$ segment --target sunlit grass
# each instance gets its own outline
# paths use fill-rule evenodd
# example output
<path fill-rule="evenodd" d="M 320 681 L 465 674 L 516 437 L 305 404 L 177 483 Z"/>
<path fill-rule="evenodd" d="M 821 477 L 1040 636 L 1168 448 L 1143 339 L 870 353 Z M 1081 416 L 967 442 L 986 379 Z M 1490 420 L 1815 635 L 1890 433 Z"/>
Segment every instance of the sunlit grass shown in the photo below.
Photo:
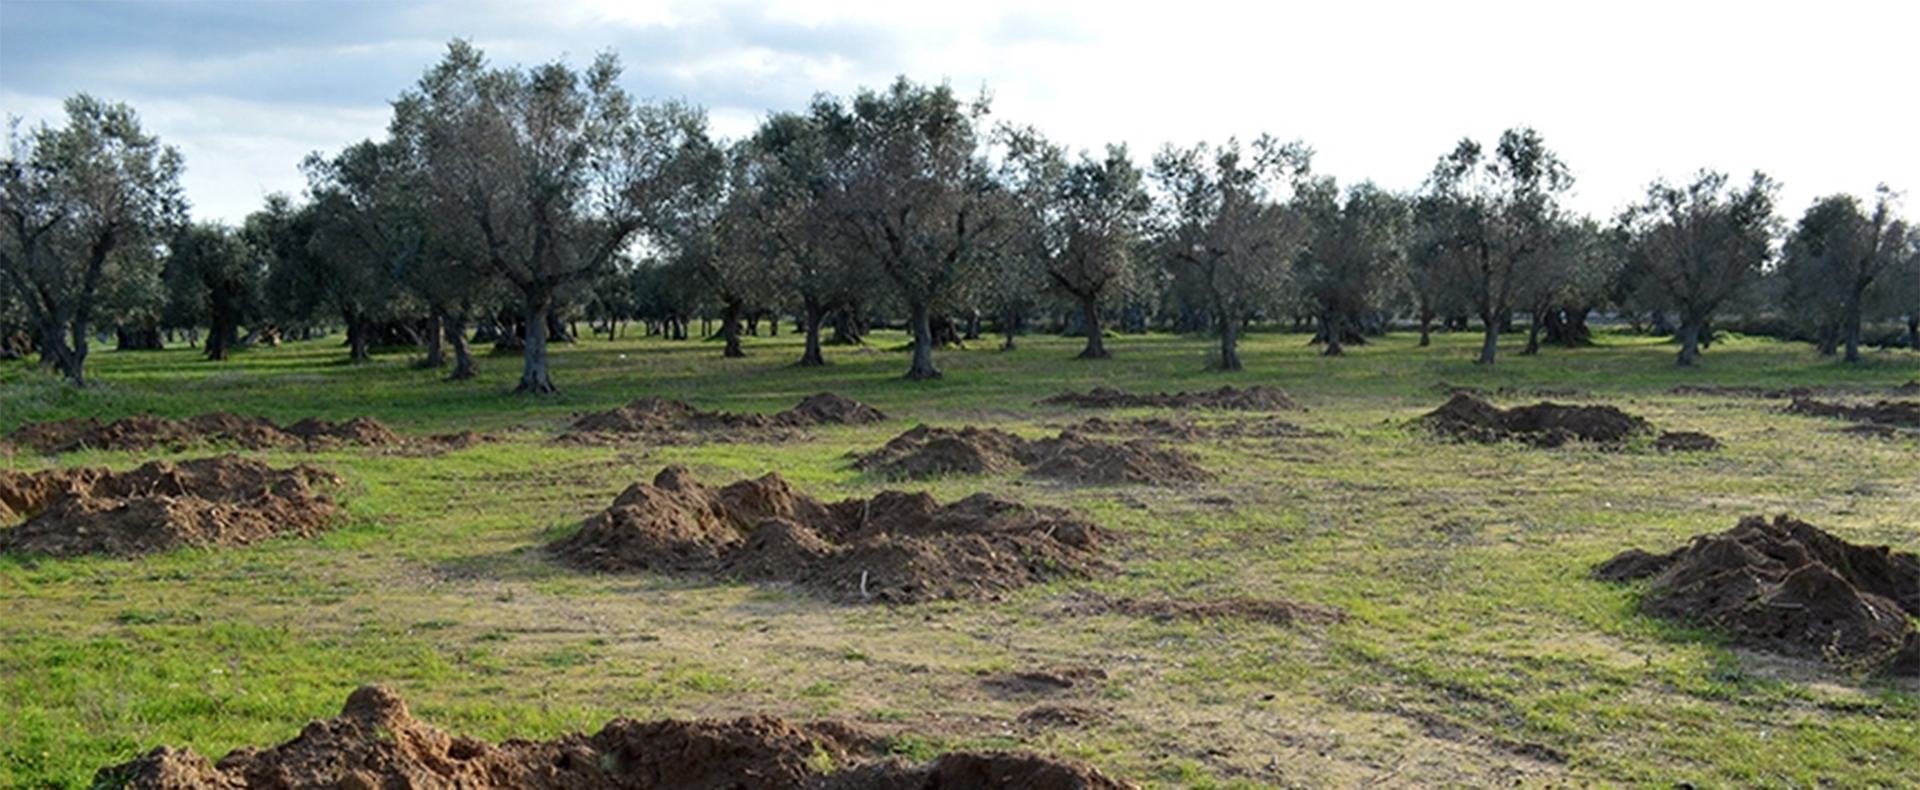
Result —
<path fill-rule="evenodd" d="M 517 358 L 485 356 L 480 380 L 450 384 L 397 350 L 351 365 L 335 339 L 248 350 L 218 364 L 189 349 L 94 355 L 96 387 L 75 391 L 26 363 L 0 363 L 0 428 L 66 416 L 189 415 L 220 409 L 275 418 L 375 416 L 407 434 L 478 428 L 502 440 L 427 458 L 350 447 L 321 453 L 254 452 L 275 465 L 310 461 L 342 474 L 346 518 L 324 537 L 136 560 L 0 558 L 0 752 L 0 786 L 87 787 L 94 769 L 167 742 L 209 754 L 288 740 L 310 719 L 334 715 L 353 686 L 379 681 L 399 687 L 417 716 L 457 733 L 498 740 L 594 729 L 612 716 L 836 715 L 894 734 L 889 748 L 916 757 L 962 746 L 1022 746 L 1074 756 L 1146 785 L 1201 786 L 1538 783 L 1735 786 L 1899 786 L 1920 771 L 1920 697 L 1907 685 L 1732 651 L 1716 635 L 1638 616 L 1632 589 L 1587 581 L 1591 565 L 1630 545 L 1660 550 L 1753 513 L 1789 512 L 1853 540 L 1920 550 L 1920 451 L 1914 441 L 1848 437 L 1830 421 L 1778 413 L 1779 401 L 1668 395 L 1676 384 L 1891 387 L 1920 376 L 1920 355 L 1875 351 L 1858 367 L 1819 358 L 1806 347 L 1738 337 L 1715 344 L 1693 370 L 1673 366 L 1673 347 L 1645 337 L 1603 334 L 1599 346 L 1471 365 L 1477 337 L 1440 335 L 1428 350 L 1397 334 L 1325 359 L 1301 335 L 1256 333 L 1246 340 L 1244 373 L 1210 370 L 1208 338 L 1120 336 L 1111 361 L 1077 361 L 1075 338 L 1028 337 L 1011 353 L 990 339 L 936 354 L 943 380 L 911 385 L 899 334 L 879 332 L 867 348 L 828 348 L 831 367 L 797 369 L 798 337 L 749 338 L 747 360 L 722 360 L 714 343 L 590 339 L 554 351 L 557 398 L 512 397 Z M 848 454 L 870 450 L 916 423 L 987 424 L 1035 437 L 1090 413 L 1037 403 L 1061 389 L 1202 390 L 1227 385 L 1280 385 L 1311 410 L 1277 415 L 1325 435 L 1298 439 L 1228 439 L 1190 445 L 1219 481 L 1185 488 L 1063 486 L 1004 475 L 917 483 L 945 501 L 979 491 L 1077 509 L 1117 532 L 1114 576 L 1018 591 L 1001 600 L 870 609 L 827 605 L 794 590 L 679 578 L 585 575 L 552 563 L 540 547 L 667 463 L 685 463 L 711 483 L 776 471 L 825 500 L 899 487 L 852 470 Z M 1538 400 L 1532 389 L 1617 405 L 1667 430 L 1704 430 L 1728 446 L 1709 454 L 1446 444 L 1408 427 L 1445 398 L 1447 385 L 1488 389 L 1503 406 Z M 791 441 L 576 447 L 549 442 L 574 415 L 654 394 L 730 411 L 777 412 L 822 389 L 873 404 L 894 418 L 883 425 L 815 428 Z M 1061 595 L 1085 591 L 1135 597 L 1267 597 L 1340 607 L 1352 618 L 1329 627 L 1061 615 Z M 1101 668 L 1106 680 L 1043 698 L 995 695 L 983 678 L 1070 666 Z M 1020 713 L 1052 702 L 1098 709 L 1106 718 L 1082 728 L 1024 728 Z M 55 459 L 17 453 L 7 463 L 132 466 L 156 454 L 88 452 Z"/>

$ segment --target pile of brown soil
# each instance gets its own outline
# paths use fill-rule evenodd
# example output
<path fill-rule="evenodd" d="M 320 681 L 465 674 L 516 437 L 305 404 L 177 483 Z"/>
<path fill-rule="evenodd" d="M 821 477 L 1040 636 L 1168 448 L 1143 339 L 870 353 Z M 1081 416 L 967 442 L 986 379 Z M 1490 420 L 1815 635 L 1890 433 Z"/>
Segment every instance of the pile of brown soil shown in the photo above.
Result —
<path fill-rule="evenodd" d="M 1246 389 L 1224 386 L 1217 390 L 1195 393 L 1181 392 L 1177 393 L 1135 394 L 1108 387 L 1096 387 L 1086 393 L 1062 392 L 1044 399 L 1041 403 L 1073 406 L 1085 408 L 1130 408 L 1137 407 L 1200 408 L 1253 411 L 1271 411 L 1306 410 L 1284 391 L 1276 387 L 1257 385 Z"/>
<path fill-rule="evenodd" d="M 1723 447 L 1718 440 L 1708 434 L 1696 432 L 1662 432 L 1655 440 L 1653 445 L 1655 449 L 1664 452 L 1707 452 L 1719 450 Z"/>
<path fill-rule="evenodd" d="M 1651 429 L 1646 421 L 1611 406 L 1565 406 L 1549 402 L 1503 410 L 1471 395 L 1457 394 L 1441 407 L 1420 418 L 1427 429 L 1441 436 L 1468 441 L 1491 443 L 1513 440 L 1541 447 L 1558 447 L 1573 439 L 1603 444 L 1617 444 Z"/>
<path fill-rule="evenodd" d="M 305 465 L 277 471 L 256 460 L 230 455 L 179 462 L 153 461 L 125 474 L 98 468 L 54 469 L 31 474 L 0 470 L 0 520 L 25 519 L 23 524 L 0 531 L 0 552 L 65 556 L 95 553 L 132 556 L 168 551 L 184 545 L 206 546 L 244 544 L 283 534 L 308 536 L 325 529 L 338 509 L 315 485 L 337 485 L 340 481 L 329 472 Z"/>
<path fill-rule="evenodd" d="M 657 721 L 612 720 L 595 734 L 575 733 L 550 741 L 510 740 L 497 744 L 452 735 L 412 717 L 400 696 L 381 686 L 365 686 L 352 693 L 339 717 L 310 723 L 294 740 L 269 748 L 241 747 L 214 764 L 192 751 L 160 746 L 133 761 L 99 770 L 94 784 L 136 790 L 183 790 L 187 788 L 303 790 L 445 789 L 610 790 L 635 787 L 662 790 L 833 788 L 840 790 L 922 787 L 1124 788 L 1129 786 L 1086 766 L 1027 754 L 960 752 L 918 766 L 894 760 L 865 761 L 865 755 L 878 749 L 877 740 L 839 722 L 794 723 L 763 715 L 727 720 Z"/>
<path fill-rule="evenodd" d="M 981 493 L 943 506 L 925 493 L 884 492 L 869 500 L 851 499 L 829 505 L 795 490 L 775 473 L 713 489 L 696 481 L 685 467 L 669 466 L 651 484 L 637 483 L 622 492 L 609 509 L 588 518 L 579 532 L 550 544 L 549 549 L 568 564 L 595 571 L 693 573 L 748 580 L 795 583 L 840 601 L 906 603 L 943 599 L 992 597 L 997 592 L 1063 577 L 1087 577 L 1107 569 L 1096 556 L 1105 533 L 1100 527 L 1056 509 L 1028 507 Z"/>
<path fill-rule="evenodd" d="M 1593 577 L 1607 582 L 1654 577 L 1640 606 L 1650 614 L 1685 621 L 1702 621 L 1728 630 L 1741 642 L 1780 652 L 1817 655 L 1846 664 L 1876 664 L 1895 672 L 1904 662 L 1920 675 L 1920 637 L 1908 620 L 1920 614 L 1920 556 L 1893 552 L 1887 547 L 1858 547 L 1809 524 L 1780 515 L 1771 522 L 1753 515 L 1724 533 L 1696 536 L 1689 545 L 1660 556 L 1632 548 L 1594 568 Z"/>
<path fill-rule="evenodd" d="M 896 479 L 922 478 L 948 474 L 977 474 L 999 472 L 1025 467 L 1028 476 L 1085 484 L 1119 484 L 1128 483 L 1166 485 L 1213 480 L 1213 475 L 1197 465 L 1190 455 L 1177 449 L 1163 448 L 1148 440 L 1139 439 L 1120 444 L 1090 439 L 1071 429 L 1051 438 L 1030 441 L 995 429 L 967 426 L 957 430 L 921 425 L 900 435 L 881 448 L 856 460 L 854 467 Z"/>
<path fill-rule="evenodd" d="M 320 418 L 307 418 L 283 428 L 261 417 L 249 417 L 218 411 L 180 420 L 138 414 L 103 425 L 98 418 L 78 418 L 26 425 L 10 434 L 13 442 L 46 453 L 60 453 L 86 449 L 133 451 L 162 447 L 174 450 L 211 444 L 230 445 L 254 450 L 294 448 L 319 449 L 348 444 L 381 447 L 399 444 L 403 440 L 375 419 L 361 417 L 337 424 Z"/>
<path fill-rule="evenodd" d="M 1855 405 L 1802 398 L 1795 398 L 1785 410 L 1789 413 L 1813 416 L 1838 418 L 1865 424 L 1911 428 L 1920 428 L 1920 401 L 1880 401 L 1870 404 Z"/>
<path fill-rule="evenodd" d="M 662 439 L 675 432 L 738 431 L 773 432 L 827 424 L 863 424 L 884 421 L 888 417 L 875 408 L 829 392 L 808 396 L 792 409 L 770 415 L 703 411 L 683 401 L 647 396 L 612 411 L 590 413 L 578 416 L 560 439 L 577 443 L 593 443 L 595 435 L 650 434 Z"/>
<path fill-rule="evenodd" d="M 1097 593 L 1084 593 L 1066 597 L 1061 608 L 1064 613 L 1077 616 L 1090 616 L 1114 613 L 1132 617 L 1161 619 L 1205 620 L 1228 617 L 1264 622 L 1284 626 L 1300 623 L 1308 625 L 1328 625 L 1346 621 L 1348 614 L 1336 607 L 1296 603 L 1280 600 L 1241 598 L 1199 601 L 1188 601 L 1168 599 L 1140 599 L 1109 596 Z"/>

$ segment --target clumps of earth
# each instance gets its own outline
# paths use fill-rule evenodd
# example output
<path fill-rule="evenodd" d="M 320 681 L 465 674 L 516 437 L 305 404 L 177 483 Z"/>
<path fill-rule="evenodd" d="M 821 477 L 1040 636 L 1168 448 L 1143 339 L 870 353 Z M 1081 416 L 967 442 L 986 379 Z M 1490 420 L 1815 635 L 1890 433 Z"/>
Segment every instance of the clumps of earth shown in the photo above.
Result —
<path fill-rule="evenodd" d="M 421 790 L 615 790 L 620 787 L 671 790 L 821 788 L 825 790 L 877 790 L 881 788 L 1010 787 L 1114 789 L 1131 787 L 1088 766 L 1032 754 L 1001 752 L 953 752 L 921 765 L 875 757 L 885 742 L 838 721 L 791 722 L 766 715 L 728 720 L 648 721 L 615 718 L 594 734 L 574 733 L 548 741 L 513 739 L 497 744 L 450 734 L 412 717 L 400 695 L 382 686 L 365 686 L 351 693 L 339 717 L 309 723 L 296 738 L 271 748 L 240 747 L 214 763 L 190 750 L 160 746 L 131 761 L 99 770 L 94 785 L 139 790 L 217 789 L 222 790 L 377 790 L 394 787 Z"/>
<path fill-rule="evenodd" d="M 1025 469 L 1028 476 L 1084 484 L 1114 484 L 1131 483 L 1165 485 L 1213 480 L 1215 475 L 1200 467 L 1187 452 L 1159 446 L 1151 440 L 1137 439 L 1119 444 L 1089 438 L 1071 429 L 1056 436 L 1032 441 L 997 429 L 970 426 L 954 429 L 921 425 L 896 437 L 881 448 L 856 459 L 854 467 L 895 479 L 914 479 L 953 474 L 983 474 Z"/>
<path fill-rule="evenodd" d="M 409 444 L 378 420 L 362 416 L 338 423 L 312 416 L 283 427 L 267 419 L 217 411 L 181 420 L 138 414 L 108 423 L 89 417 L 30 424 L 15 430 L 9 437 L 12 443 L 50 454 L 88 449 L 134 451 L 156 448 L 180 449 L 208 445 L 235 446 L 251 450 L 288 449 L 322 450 L 341 446 L 388 447 Z M 486 440 L 482 435 L 466 432 L 426 437 L 415 442 L 431 449 L 458 449 Z"/>
<path fill-rule="evenodd" d="M 909 603 L 943 599 L 990 598 L 1005 590 L 1065 577 L 1089 577 L 1108 568 L 1097 556 L 1106 533 L 1101 527 L 1058 509 L 1026 506 L 982 493 L 943 505 L 924 492 L 885 491 L 870 499 L 852 498 L 829 504 L 797 491 L 776 473 L 715 488 L 698 482 L 684 466 L 668 466 L 650 483 L 636 483 L 622 492 L 608 509 L 588 518 L 579 531 L 548 546 L 564 562 L 590 571 L 680 573 L 799 585 L 832 599 L 853 602 Z"/>
<path fill-rule="evenodd" d="M 1734 528 L 1718 534 L 1695 536 L 1688 545 L 1660 555 L 1632 548 L 1595 567 L 1593 577 L 1610 582 L 1652 577 L 1640 607 L 1649 614 L 1685 622 L 1701 622 L 1727 630 L 1741 643 L 1777 652 L 1822 657 L 1841 665 L 1876 667 L 1891 674 L 1920 676 L 1920 636 L 1909 620 L 1920 615 L 1920 558 L 1913 554 L 1851 544 L 1819 528 L 1783 515 L 1770 521 L 1758 516 L 1742 518 Z"/>
<path fill-rule="evenodd" d="M 1111 419 L 1095 416 L 1067 426 L 1067 430 L 1085 434 L 1136 436 L 1175 441 L 1192 441 L 1216 438 L 1308 438 L 1329 436 L 1326 432 L 1313 430 L 1276 418 L 1203 424 L 1189 420 L 1160 418 Z"/>
<path fill-rule="evenodd" d="M 1891 436 L 1903 433 L 1918 435 L 1915 431 L 1920 428 L 1920 401 L 1882 400 L 1869 404 L 1854 404 L 1816 400 L 1809 398 L 1795 398 L 1785 409 L 1787 413 L 1842 419 L 1857 423 L 1850 431 L 1870 435 Z"/>
<path fill-rule="evenodd" d="M 1162 620 L 1184 620 L 1203 621 L 1221 618 L 1234 618 L 1286 626 L 1297 624 L 1321 626 L 1345 622 L 1348 613 L 1336 607 L 1298 603 L 1280 600 L 1239 597 L 1209 600 L 1144 599 L 1104 595 L 1099 593 L 1077 593 L 1063 598 L 1060 608 L 1063 614 L 1078 616 L 1094 616 L 1112 613 L 1132 617 Z"/>
<path fill-rule="evenodd" d="M 1083 408 L 1135 408 L 1139 407 L 1194 408 L 1252 411 L 1302 411 L 1306 410 L 1284 391 L 1276 387 L 1257 385 L 1244 389 L 1224 386 L 1216 390 L 1196 393 L 1179 392 L 1175 393 L 1137 394 L 1102 386 L 1083 393 L 1067 391 L 1046 398 L 1040 403 L 1051 405 L 1065 405 Z"/>
<path fill-rule="evenodd" d="M 670 441 L 683 432 L 745 431 L 764 434 L 791 435 L 796 429 L 827 424 L 854 425 L 884 421 L 888 417 L 876 408 L 830 392 L 823 392 L 805 398 L 794 408 L 771 415 L 750 413 L 742 414 L 701 410 L 683 401 L 646 396 L 614 410 L 584 414 L 577 416 L 559 440 L 570 443 L 591 444 L 622 436 L 645 435 L 658 440 Z"/>
<path fill-rule="evenodd" d="M 1538 447 L 1559 447 L 1576 440 L 1607 446 L 1620 446 L 1632 438 L 1652 432 L 1650 424 L 1644 419 L 1608 405 L 1564 405 L 1548 402 L 1503 409 L 1469 393 L 1458 393 L 1437 409 L 1420 418 L 1420 422 L 1427 430 L 1446 438 L 1483 443 L 1514 441 Z M 1719 442 L 1703 433 L 1662 433 L 1655 441 L 1655 448 L 1665 451 L 1699 451 L 1719 449 Z"/>
<path fill-rule="evenodd" d="M 0 553 L 60 555 L 104 554 L 126 557 L 165 552 L 184 546 L 239 545 L 281 535 L 311 536 L 327 528 L 338 508 L 319 488 L 339 485 L 339 479 L 327 471 L 303 464 L 280 471 L 254 459 L 230 455 L 178 462 L 154 461 L 126 473 L 99 468 L 63 468 L 30 473 L 0 470 L 0 521 L 24 523 L 0 531 Z"/>

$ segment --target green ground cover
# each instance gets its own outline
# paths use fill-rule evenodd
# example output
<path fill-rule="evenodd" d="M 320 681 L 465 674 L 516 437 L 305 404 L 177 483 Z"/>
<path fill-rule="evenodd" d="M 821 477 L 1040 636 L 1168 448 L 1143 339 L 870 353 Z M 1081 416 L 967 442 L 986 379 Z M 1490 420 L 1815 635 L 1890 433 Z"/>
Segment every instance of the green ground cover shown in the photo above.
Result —
<path fill-rule="evenodd" d="M 1011 353 L 990 342 L 937 354 L 945 379 L 908 384 L 898 336 L 881 332 L 870 347 L 829 349 L 829 368 L 796 369 L 797 337 L 750 339 L 747 360 L 721 360 L 717 344 L 593 339 L 554 351 L 555 398 L 511 397 L 518 358 L 485 357 L 480 380 L 448 384 L 398 351 L 351 365 L 335 341 L 246 350 L 224 363 L 202 362 L 191 349 L 94 355 L 95 387 L 75 391 L 23 362 L 0 363 L 0 429 L 68 416 L 189 416 L 218 408 L 273 419 L 376 417 L 404 434 L 480 429 L 502 440 L 431 457 L 366 450 L 251 453 L 277 466 L 310 461 L 342 475 L 346 518 L 324 537 L 127 560 L 0 557 L 0 724 L 0 787 L 88 787 L 94 770 L 165 743 L 209 754 L 291 739 L 309 719 L 333 716 L 354 686 L 379 681 L 400 689 L 417 717 L 453 732 L 494 740 L 594 729 L 612 716 L 836 716 L 895 734 L 891 747 L 907 755 L 978 746 L 1038 749 L 1081 759 L 1146 786 L 1481 786 L 1495 782 L 1574 786 L 1907 787 L 1920 772 L 1920 686 L 1732 649 L 1717 635 L 1638 615 L 1634 588 L 1588 581 L 1590 566 L 1631 545 L 1661 551 L 1750 514 L 1790 513 L 1853 541 L 1920 549 L 1920 442 L 1845 435 L 1836 421 L 1780 413 L 1781 400 L 1671 394 L 1676 385 L 1893 387 L 1920 376 L 1914 352 L 1873 352 L 1857 367 L 1818 358 L 1804 346 L 1735 337 L 1714 345 L 1694 370 L 1672 366 L 1673 347 L 1653 339 L 1603 334 L 1600 346 L 1470 365 L 1477 336 L 1439 336 L 1431 349 L 1394 335 L 1328 360 L 1296 334 L 1250 335 L 1242 374 L 1207 368 L 1208 338 L 1120 336 L 1111 361 L 1072 361 L 1079 340 L 1029 336 Z M 1114 576 L 1022 590 L 998 600 L 868 608 L 826 604 L 793 589 L 652 576 L 592 576 L 557 565 L 538 548 L 667 463 L 685 463 L 711 483 L 776 471 L 822 500 L 925 487 L 944 501 L 978 491 L 1075 509 L 1117 532 Z M 1197 487 L 1065 486 L 1000 475 L 894 485 L 851 469 L 850 459 L 918 423 L 992 426 L 1034 437 L 1096 413 L 1037 403 L 1049 394 L 1103 384 L 1146 393 L 1225 386 L 1280 385 L 1311 410 L 1279 415 L 1319 434 L 1303 438 L 1207 439 L 1187 445 L 1220 479 Z M 1665 429 L 1709 432 L 1726 449 L 1698 454 L 1441 443 L 1407 424 L 1445 400 L 1445 386 L 1481 387 L 1503 406 L 1537 401 L 1531 390 L 1571 391 L 1555 399 L 1614 404 Z M 893 418 L 875 426 L 814 428 L 799 441 L 578 447 L 551 442 L 571 416 L 653 394 L 732 411 L 774 412 L 825 389 L 877 406 Z M 1148 598 L 1268 598 L 1338 607 L 1353 615 L 1344 624 L 1288 627 L 1224 618 L 1204 622 L 1065 613 L 1062 602 L 1085 592 Z M 1012 672 L 1097 668 L 1100 680 L 1050 695 L 1010 694 L 984 681 Z M 86 464 L 121 468 L 205 451 L 7 456 L 13 469 Z M 1087 713 L 1079 726 L 1034 726 L 1019 717 L 1045 704 Z M 1187 416 L 1218 423 L 1245 415 L 1207 411 Z"/>

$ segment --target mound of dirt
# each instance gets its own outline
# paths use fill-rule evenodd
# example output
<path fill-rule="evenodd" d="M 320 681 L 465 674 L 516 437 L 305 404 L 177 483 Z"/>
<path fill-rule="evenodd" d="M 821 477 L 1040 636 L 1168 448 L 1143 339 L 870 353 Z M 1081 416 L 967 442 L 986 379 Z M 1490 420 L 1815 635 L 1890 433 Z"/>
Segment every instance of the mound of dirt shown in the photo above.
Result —
<path fill-rule="evenodd" d="M 1258 385 L 1245 389 L 1224 386 L 1217 390 L 1195 393 L 1180 392 L 1176 393 L 1135 394 L 1108 387 L 1096 387 L 1086 393 L 1062 392 L 1044 399 L 1041 404 L 1074 406 L 1084 408 L 1132 408 L 1136 407 L 1201 408 L 1252 411 L 1304 411 L 1305 407 L 1297 403 L 1284 391 L 1276 387 Z"/>
<path fill-rule="evenodd" d="M 927 426 L 922 424 L 894 438 L 881 448 L 856 459 L 853 467 L 895 479 L 917 479 L 953 474 L 984 474 L 1008 471 L 1025 466 L 1020 458 L 1027 448 L 1028 440 L 996 429 L 968 426 L 958 429 Z"/>
<path fill-rule="evenodd" d="M 875 408 L 829 392 L 808 396 L 792 409 L 770 415 L 703 411 L 683 401 L 647 396 L 614 410 L 578 415 L 559 440 L 572 443 L 597 443 L 607 436 L 645 434 L 662 441 L 672 441 L 674 433 L 719 431 L 769 433 L 790 436 L 792 429 L 828 424 L 862 424 L 883 421 L 888 417 Z"/>
<path fill-rule="evenodd" d="M 1654 449 L 1664 452 L 1707 452 L 1719 450 L 1723 447 L 1718 440 L 1708 434 L 1696 432 L 1661 432 L 1654 442 Z"/>
<path fill-rule="evenodd" d="M 1780 388 L 1780 389 L 1746 385 L 1733 386 L 1727 385 L 1677 385 L 1668 390 L 1668 394 L 1689 396 L 1739 397 L 1769 399 L 1781 399 L 1807 397 L 1814 391 L 1806 387 Z"/>
<path fill-rule="evenodd" d="M 1137 439 L 1120 445 L 1088 438 L 1070 429 L 1050 438 L 1031 441 L 996 429 L 966 426 L 958 430 L 921 425 L 900 435 L 881 448 L 856 460 L 854 467 L 896 479 L 914 479 L 950 474 L 979 474 L 999 472 L 1025 467 L 1028 476 L 1085 484 L 1117 484 L 1130 483 L 1166 485 L 1213 480 L 1214 476 L 1196 464 L 1190 455 L 1177 449 L 1161 448 L 1149 440 Z"/>
<path fill-rule="evenodd" d="M 1640 607 L 1649 614 L 1684 621 L 1701 621 L 1726 629 L 1742 642 L 1778 652 L 1818 655 L 1838 662 L 1878 664 L 1891 671 L 1900 671 L 1903 648 L 1916 643 L 1908 618 L 1920 615 L 1920 556 L 1893 552 L 1887 547 L 1856 546 L 1804 522 L 1780 516 L 1771 521 L 1755 516 L 1742 519 L 1734 528 L 1720 534 L 1696 536 L 1688 545 L 1661 556 L 1633 548 L 1594 568 L 1593 577 L 1607 582 L 1654 577 Z"/>
<path fill-rule="evenodd" d="M 696 481 L 685 467 L 669 466 L 649 484 L 635 483 L 618 496 L 610 508 L 587 519 L 579 532 L 550 544 L 549 549 L 568 564 L 593 571 L 690 573 L 801 585 L 838 601 L 899 603 L 994 596 L 997 592 L 1062 577 L 1088 577 L 1107 569 L 1097 556 L 1105 531 L 1055 508 L 1031 508 L 981 493 L 943 506 L 925 493 L 884 492 L 870 499 L 849 499 L 829 505 L 795 490 L 775 473 L 713 489 Z"/>
<path fill-rule="evenodd" d="M 0 531 L 0 552 L 68 556 L 95 553 L 132 556 L 163 552 L 187 545 L 204 546 L 244 544 L 283 534 L 309 536 L 325 529 L 338 509 L 315 485 L 337 486 L 339 480 L 330 473 L 304 464 L 280 471 L 252 459 L 230 455 L 178 462 L 153 461 L 125 474 L 97 468 L 54 469 L 30 474 L 0 470 L 0 520 L 25 519 L 21 525 Z"/>
<path fill-rule="evenodd" d="M 1346 621 L 1349 617 L 1345 612 L 1335 607 L 1296 603 L 1280 600 L 1238 598 L 1198 601 L 1163 599 L 1140 599 L 1109 596 L 1097 593 L 1085 593 L 1069 596 L 1063 601 L 1062 612 L 1076 616 L 1091 616 L 1111 613 L 1143 618 L 1201 620 L 1230 617 L 1287 626 L 1297 623 L 1312 625 L 1327 625 Z"/>
<path fill-rule="evenodd" d="M 1467 441 L 1490 443 L 1513 440 L 1541 447 L 1558 447 L 1574 439 L 1603 444 L 1619 444 L 1631 437 L 1652 430 L 1646 421 L 1611 406 L 1566 406 L 1548 402 L 1502 410 L 1470 394 L 1455 394 L 1446 404 L 1422 417 L 1421 422 L 1429 430 L 1441 436 Z"/>
<path fill-rule="evenodd" d="M 217 411 L 179 420 L 137 414 L 104 425 L 96 418 L 78 418 L 23 426 L 11 435 L 12 441 L 44 453 L 60 453 L 86 449 L 133 451 L 159 447 L 175 449 L 213 444 L 236 446 L 254 450 L 293 448 L 319 449 L 347 444 L 382 447 L 400 444 L 402 440 L 379 421 L 361 416 L 340 424 L 317 418 L 307 418 L 283 428 L 266 419 Z"/>
<path fill-rule="evenodd" d="M 1789 413 L 1813 416 L 1838 418 L 1865 424 L 1911 428 L 1920 428 L 1920 401 L 1880 401 L 1870 404 L 1851 404 L 1821 401 L 1807 398 L 1795 398 L 1785 410 Z"/>
<path fill-rule="evenodd" d="M 658 721 L 611 720 L 597 734 L 569 734 L 551 741 L 510 740 L 497 744 L 452 735 L 412 717 L 400 696 L 381 686 L 365 686 L 352 693 L 339 717 L 310 723 L 291 741 L 269 748 L 241 747 L 214 763 L 191 751 L 161 746 L 132 761 L 99 770 L 94 785 L 132 790 L 254 790 L 375 790 L 381 788 L 492 790 L 615 790 L 620 787 L 659 790 L 770 790 L 807 787 L 865 790 L 869 788 L 960 787 L 1128 788 L 1090 767 L 1035 755 L 961 752 L 919 766 L 895 760 L 866 762 L 878 741 L 839 722 L 793 723 L 765 715 L 726 720 Z"/>

